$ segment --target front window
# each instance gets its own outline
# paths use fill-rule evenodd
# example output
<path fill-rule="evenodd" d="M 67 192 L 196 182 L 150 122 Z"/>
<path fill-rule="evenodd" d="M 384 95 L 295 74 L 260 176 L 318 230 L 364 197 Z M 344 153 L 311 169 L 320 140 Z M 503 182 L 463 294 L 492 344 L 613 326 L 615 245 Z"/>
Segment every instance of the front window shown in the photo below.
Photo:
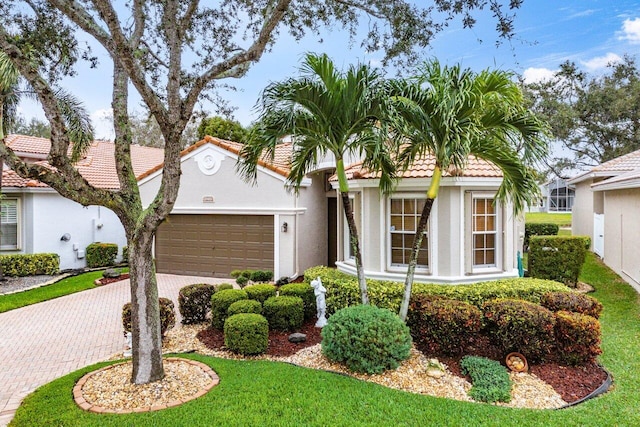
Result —
<path fill-rule="evenodd" d="M 18 223 L 18 199 L 4 199 L 1 203 L 0 228 L 0 249 L 8 250 L 17 249 L 19 248 L 18 241 L 19 232 Z"/>
<path fill-rule="evenodd" d="M 473 198 L 472 205 L 472 240 L 473 244 L 472 253 L 473 264 L 474 268 L 497 267 L 498 220 L 496 208 L 493 198 Z"/>
<path fill-rule="evenodd" d="M 390 200 L 390 225 L 389 232 L 390 252 L 391 266 L 407 266 L 409 263 L 413 244 L 420 217 L 425 204 L 425 199 L 421 198 L 395 198 Z M 422 240 L 417 262 L 417 268 L 427 268 L 429 263 L 428 240 L 428 229 L 427 229 Z"/>

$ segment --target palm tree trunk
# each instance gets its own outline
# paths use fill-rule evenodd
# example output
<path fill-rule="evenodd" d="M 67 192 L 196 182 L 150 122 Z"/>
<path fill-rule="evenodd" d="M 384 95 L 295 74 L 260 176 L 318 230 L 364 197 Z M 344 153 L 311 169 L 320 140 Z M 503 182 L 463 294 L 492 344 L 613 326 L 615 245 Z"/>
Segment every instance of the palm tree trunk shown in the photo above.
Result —
<path fill-rule="evenodd" d="M 410 299 L 412 291 L 412 287 L 420 248 L 435 199 L 437 196 L 440 184 L 441 172 L 440 166 L 436 165 L 434 169 L 434 174 L 427 194 L 427 198 L 421 214 L 420 220 L 417 227 L 413 243 L 412 250 L 406 276 L 403 297 L 399 313 L 399 317 L 404 321 L 406 321 Z"/>
<path fill-rule="evenodd" d="M 358 235 L 352 204 L 348 192 L 341 194 L 344 209 L 349 229 L 349 235 L 350 247 L 352 248 L 355 259 L 356 268 L 362 304 L 368 305 L 369 301 L 366 280 L 363 267 Z"/>

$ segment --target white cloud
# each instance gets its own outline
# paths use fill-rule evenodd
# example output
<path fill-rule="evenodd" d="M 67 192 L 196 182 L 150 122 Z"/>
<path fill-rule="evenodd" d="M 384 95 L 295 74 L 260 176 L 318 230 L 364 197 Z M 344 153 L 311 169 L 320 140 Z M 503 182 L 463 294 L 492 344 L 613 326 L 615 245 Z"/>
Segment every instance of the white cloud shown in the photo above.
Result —
<path fill-rule="evenodd" d="M 537 68 L 531 67 L 526 69 L 523 73 L 523 78 L 526 84 L 534 83 L 552 79 L 556 71 L 545 68 Z"/>
<path fill-rule="evenodd" d="M 619 55 L 609 52 L 604 56 L 592 58 L 591 60 L 585 61 L 580 61 L 585 67 L 588 71 L 594 71 L 599 70 L 604 68 L 610 64 L 619 62 L 623 59 Z"/>
<path fill-rule="evenodd" d="M 93 112 L 90 117 L 92 121 L 94 128 L 94 135 L 96 139 L 114 140 L 115 134 L 113 128 L 113 112 L 111 108 L 106 109 L 100 109 Z"/>
<path fill-rule="evenodd" d="M 619 38 L 622 40 L 626 40 L 633 44 L 640 44 L 640 18 L 636 18 L 634 19 L 625 19 L 623 23 L 622 31 L 623 35 Z"/>

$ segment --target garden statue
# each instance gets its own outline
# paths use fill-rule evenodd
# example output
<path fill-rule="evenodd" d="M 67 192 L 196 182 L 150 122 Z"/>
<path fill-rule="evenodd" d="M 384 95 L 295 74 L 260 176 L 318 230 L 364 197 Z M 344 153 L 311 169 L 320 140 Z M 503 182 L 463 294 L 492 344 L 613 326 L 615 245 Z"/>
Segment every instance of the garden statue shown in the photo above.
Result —
<path fill-rule="evenodd" d="M 326 288 L 322 285 L 321 278 L 317 276 L 317 279 L 311 281 L 311 285 L 314 290 L 314 294 L 316 297 L 317 315 L 318 319 L 315 326 L 321 328 L 327 325 L 326 313 L 326 300 L 325 296 L 326 292 Z"/>
<path fill-rule="evenodd" d="M 123 357 L 131 357 L 132 355 L 132 333 L 130 332 L 126 332 L 126 336 L 125 341 L 126 341 L 125 348 L 123 353 Z"/>

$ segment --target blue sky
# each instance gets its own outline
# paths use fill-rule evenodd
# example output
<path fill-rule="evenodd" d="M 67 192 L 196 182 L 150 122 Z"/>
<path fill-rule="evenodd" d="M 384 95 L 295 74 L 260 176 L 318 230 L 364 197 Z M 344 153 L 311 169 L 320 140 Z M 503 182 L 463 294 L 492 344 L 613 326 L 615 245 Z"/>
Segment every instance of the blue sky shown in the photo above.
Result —
<path fill-rule="evenodd" d="M 423 52 L 424 57 L 434 57 L 447 64 L 459 63 L 472 69 L 497 68 L 524 75 L 526 79 L 533 80 L 547 77 L 565 60 L 575 61 L 583 70 L 593 73 L 601 73 L 608 62 L 619 60 L 626 53 L 640 57 L 640 0 L 576 0 L 564 1 L 542 0 L 525 0 L 517 15 L 515 23 L 516 36 L 512 42 L 496 47 L 495 24 L 489 13 L 477 15 L 478 23 L 473 29 L 462 29 L 460 22 L 453 22 L 448 29 L 437 35 L 431 47 Z M 266 52 L 260 62 L 252 67 L 244 78 L 233 81 L 238 90 L 223 92 L 223 96 L 236 108 L 234 117 L 246 126 L 255 118 L 252 111 L 261 91 L 270 81 L 277 81 L 296 74 L 299 62 L 304 52 L 327 52 L 342 68 L 359 61 L 379 66 L 382 53 L 366 54 L 356 46 L 348 50 L 347 35 L 338 30 L 323 34 L 324 42 L 320 43 L 312 35 L 299 42 L 283 35 L 270 53 Z M 65 81 L 65 86 L 81 98 L 92 115 L 98 138 L 111 138 L 113 134 L 108 121 L 102 118 L 110 112 L 111 86 L 110 81 L 111 67 L 107 61 L 103 61 L 97 70 L 82 68 L 77 77 Z M 25 117 L 43 117 L 41 109 L 32 103 L 25 102 L 20 110 Z M 213 113 L 216 106 L 204 104 L 204 108 Z M 135 105 L 138 98 L 131 96 Z M 134 105 L 133 109 L 142 110 Z"/>

